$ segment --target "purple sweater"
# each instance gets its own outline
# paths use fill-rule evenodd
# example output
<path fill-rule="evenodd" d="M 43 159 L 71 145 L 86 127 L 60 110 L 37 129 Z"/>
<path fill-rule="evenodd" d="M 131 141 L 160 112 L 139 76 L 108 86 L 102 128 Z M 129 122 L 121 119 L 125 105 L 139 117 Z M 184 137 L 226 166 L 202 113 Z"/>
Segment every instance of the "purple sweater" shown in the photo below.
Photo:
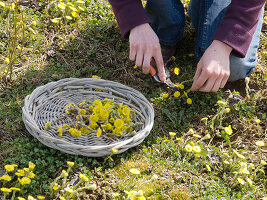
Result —
<path fill-rule="evenodd" d="M 218 40 L 223 42 L 232 47 L 233 49 L 232 53 L 239 57 L 245 57 L 250 44 L 257 25 L 262 8 L 266 0 L 232 0 L 220 25 L 213 37 L 213 40 Z M 145 11 L 142 5 L 141 0 L 109 0 L 109 1 L 113 8 L 120 29 L 123 36 L 127 37 L 130 30 L 136 26 L 146 23 L 150 23 L 150 20 Z"/>

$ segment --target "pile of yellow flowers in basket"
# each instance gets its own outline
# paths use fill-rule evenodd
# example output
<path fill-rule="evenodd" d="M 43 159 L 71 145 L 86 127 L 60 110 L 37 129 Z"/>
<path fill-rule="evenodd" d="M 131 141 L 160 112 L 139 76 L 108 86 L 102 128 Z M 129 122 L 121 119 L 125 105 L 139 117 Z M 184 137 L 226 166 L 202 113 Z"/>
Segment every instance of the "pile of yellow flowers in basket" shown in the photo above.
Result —
<path fill-rule="evenodd" d="M 134 127 L 142 124 L 141 122 L 137 122 L 134 118 L 136 112 L 129 107 L 129 106 L 122 103 L 117 103 L 110 99 L 106 98 L 102 100 L 97 99 L 92 102 L 90 101 L 84 101 L 75 106 L 73 103 L 68 104 L 65 109 L 65 113 L 66 117 L 72 121 L 72 124 L 63 124 L 58 127 L 54 127 L 52 122 L 48 121 L 45 125 L 45 129 L 51 129 L 56 130 L 60 137 L 64 134 L 69 134 L 74 137 L 79 137 L 85 134 L 96 134 L 97 137 L 103 136 L 107 139 L 132 136 L 136 134 Z"/>

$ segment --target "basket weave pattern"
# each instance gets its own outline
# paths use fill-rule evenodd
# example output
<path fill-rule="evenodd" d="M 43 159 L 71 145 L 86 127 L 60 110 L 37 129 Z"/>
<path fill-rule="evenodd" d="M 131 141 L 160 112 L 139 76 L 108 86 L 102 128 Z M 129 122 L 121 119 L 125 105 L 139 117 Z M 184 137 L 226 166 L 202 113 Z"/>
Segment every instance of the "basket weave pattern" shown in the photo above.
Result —
<path fill-rule="evenodd" d="M 42 143 L 50 147 L 70 154 L 81 155 L 91 157 L 98 157 L 110 155 L 112 152 L 112 148 L 119 149 L 116 154 L 124 152 L 124 151 L 141 143 L 150 132 L 153 126 L 154 118 L 154 112 L 153 108 L 147 99 L 139 92 L 131 88 L 116 82 L 101 79 L 85 78 L 81 79 L 75 78 L 68 78 L 56 82 L 52 82 L 37 88 L 29 95 L 25 99 L 22 117 L 27 130 Z M 143 122 L 143 124 L 135 128 L 137 134 L 133 136 L 115 139 L 113 139 L 103 136 L 97 138 L 95 134 L 82 134 L 82 136 L 75 138 L 70 135 L 65 133 L 61 138 L 55 130 L 47 130 L 44 128 L 47 121 L 51 121 L 54 128 L 64 124 L 75 124 L 65 114 L 65 108 L 69 103 L 78 104 L 83 101 L 89 100 L 93 101 L 96 99 L 101 99 L 108 98 L 118 103 L 122 103 L 129 106 L 136 113 L 134 121 Z"/>

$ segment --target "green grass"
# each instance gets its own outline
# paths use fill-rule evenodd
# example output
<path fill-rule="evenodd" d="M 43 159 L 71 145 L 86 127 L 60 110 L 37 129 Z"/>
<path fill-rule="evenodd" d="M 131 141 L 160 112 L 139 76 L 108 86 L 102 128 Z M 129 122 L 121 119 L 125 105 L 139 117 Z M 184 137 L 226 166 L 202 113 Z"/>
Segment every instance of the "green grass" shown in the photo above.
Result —
<path fill-rule="evenodd" d="M 259 154 L 255 142 L 260 140 L 265 142 L 265 146 L 261 148 L 262 161 L 267 159 L 266 118 L 266 45 L 267 39 L 266 32 L 262 32 L 258 56 L 259 60 L 257 68 L 250 78 L 249 85 L 251 89 L 250 98 L 245 97 L 245 83 L 227 84 L 226 89 L 230 89 L 233 94 L 235 89 L 245 98 L 236 104 L 225 106 L 231 109 L 230 113 L 215 118 L 213 122 L 217 131 L 212 132 L 211 126 L 213 117 L 226 107 L 220 107 L 216 102 L 227 98 L 226 92 L 222 91 L 207 94 L 198 92 L 188 94 L 193 101 L 193 105 L 188 105 L 184 96 L 175 99 L 169 90 L 162 85 L 154 82 L 150 76 L 142 74 L 140 69 L 133 69 L 134 63 L 128 60 L 128 41 L 122 38 L 110 5 L 105 1 L 92 0 L 85 3 L 86 8 L 77 19 L 70 21 L 65 20 L 58 24 L 54 24 L 49 20 L 59 16 L 59 11 L 52 7 L 47 9 L 48 1 L 33 2 L 25 6 L 24 13 L 24 20 L 28 27 L 25 32 L 26 40 L 23 44 L 19 32 L 18 41 L 16 45 L 24 45 L 21 55 L 17 56 L 13 64 L 14 72 L 10 78 L 3 79 L 0 84 L 0 175 L 3 170 L 5 164 L 17 163 L 20 168 L 27 167 L 29 161 L 36 163 L 35 176 L 30 185 L 21 192 L 21 196 L 43 194 L 49 199 L 49 185 L 66 167 L 66 161 L 75 161 L 72 173 L 85 172 L 97 186 L 97 190 L 82 192 L 83 199 L 112 199 L 112 194 L 116 192 L 121 195 L 113 199 L 125 199 L 126 195 L 124 191 L 142 190 L 146 199 L 260 199 L 267 195 L 266 188 L 267 184 L 266 179 L 267 168 L 260 163 Z M 28 133 L 24 126 L 21 115 L 25 97 L 37 87 L 47 83 L 69 77 L 91 77 L 97 75 L 104 79 L 116 81 L 136 89 L 143 93 L 152 104 L 155 110 L 155 123 L 150 135 L 145 139 L 143 143 L 121 154 L 112 156 L 113 161 L 106 158 L 89 158 L 71 155 L 46 147 Z M 190 20 L 187 15 L 185 35 L 179 46 L 175 61 L 181 70 L 179 76 L 172 75 L 172 80 L 177 83 L 193 78 L 196 64 L 196 60 L 188 54 L 194 53 L 194 43 L 196 34 L 190 24 Z M 8 9 L 0 6 L 0 17 L 4 19 L 0 23 L 0 65 L 2 70 L 6 66 L 5 59 L 8 55 L 8 35 L 6 30 Z M 240 170 L 240 162 L 253 163 L 256 169 L 250 169 L 250 175 L 239 174 L 235 176 L 235 172 Z M 200 157 L 196 157 L 194 153 L 185 151 L 183 147 L 193 141 L 192 147 L 197 144 L 201 147 Z M 202 139 L 208 132 L 212 139 L 202 140 L 187 132 L 191 127 Z M 253 182 L 253 186 L 238 184 L 237 177 L 245 179 L 250 178 Z M 229 137 L 219 126 L 221 122 L 223 127 L 231 125 L 234 132 Z M 135 175 L 128 172 L 132 167 L 140 170 L 141 174 Z M 232 150 L 236 150 L 246 158 L 243 159 L 238 157 Z M 160 95 L 164 92 L 168 92 L 171 96 L 166 99 Z M 169 135 L 170 131 L 178 133 L 173 139 Z M 184 91 L 189 90 L 191 82 L 187 82 Z M 51 56 L 47 55 L 49 49 L 56 53 Z M 29 31 L 29 27 L 35 30 L 36 34 Z M 208 117 L 207 122 L 200 120 L 204 117 Z M 224 161 L 231 161 L 230 165 L 224 163 Z M 36 21 L 36 25 L 32 25 L 32 21 Z M 207 165 L 211 168 L 209 172 Z M 228 158 L 225 153 L 229 154 Z"/>

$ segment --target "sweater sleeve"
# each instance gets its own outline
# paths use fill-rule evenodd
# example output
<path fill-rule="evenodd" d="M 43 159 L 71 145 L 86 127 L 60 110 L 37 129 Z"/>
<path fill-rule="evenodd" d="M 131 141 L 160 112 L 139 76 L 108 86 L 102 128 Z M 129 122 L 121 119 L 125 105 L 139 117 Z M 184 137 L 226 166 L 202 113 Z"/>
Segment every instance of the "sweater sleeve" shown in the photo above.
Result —
<path fill-rule="evenodd" d="M 129 31 L 133 28 L 139 25 L 146 23 L 150 23 L 150 20 L 145 11 L 142 5 L 142 4 L 141 0 L 109 0 L 110 3 L 112 7 L 118 23 L 121 33 L 125 38 L 129 35 Z"/>
<path fill-rule="evenodd" d="M 233 49 L 232 53 L 236 56 L 241 57 L 245 57 L 246 54 L 251 42 L 252 38 L 257 26 L 261 12 L 262 7 L 264 6 L 265 0 L 232 0 L 220 25 L 213 38 L 213 40 L 218 40 L 223 42 L 232 47 Z"/>

